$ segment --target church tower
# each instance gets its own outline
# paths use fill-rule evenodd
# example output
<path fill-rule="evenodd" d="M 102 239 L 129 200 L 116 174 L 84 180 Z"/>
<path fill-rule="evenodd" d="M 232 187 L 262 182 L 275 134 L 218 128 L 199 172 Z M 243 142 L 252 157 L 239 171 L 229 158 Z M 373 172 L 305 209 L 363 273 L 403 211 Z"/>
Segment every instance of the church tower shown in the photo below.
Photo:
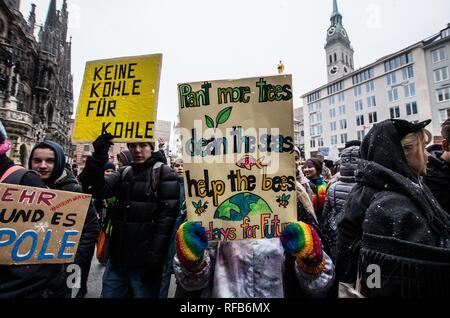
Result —
<path fill-rule="evenodd" d="M 325 48 L 326 52 L 328 82 L 331 82 L 344 76 L 354 70 L 354 62 L 353 57 L 354 53 L 347 33 L 342 23 L 342 16 L 338 9 L 337 0 L 333 0 L 333 12 L 331 18 L 330 17 L 331 25 L 327 31 L 327 36 Z"/>

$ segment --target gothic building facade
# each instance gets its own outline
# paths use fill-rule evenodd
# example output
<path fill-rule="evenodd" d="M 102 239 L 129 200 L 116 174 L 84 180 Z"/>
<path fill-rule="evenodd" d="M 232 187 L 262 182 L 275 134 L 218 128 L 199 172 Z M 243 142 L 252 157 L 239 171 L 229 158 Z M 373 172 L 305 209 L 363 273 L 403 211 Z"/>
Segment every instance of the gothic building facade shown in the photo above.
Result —
<path fill-rule="evenodd" d="M 36 22 L 36 5 L 32 5 L 27 21 L 20 12 L 20 0 L 0 0 L 0 116 L 5 126 L 13 146 L 9 155 L 18 163 L 26 164 L 30 150 L 38 142 L 49 139 L 59 143 L 64 147 L 67 157 L 71 157 L 71 139 L 69 133 L 69 124 L 73 109 L 73 78 L 71 72 L 71 41 L 67 42 L 68 20 L 67 2 L 63 1 L 62 9 L 57 11 L 56 0 L 51 0 L 45 23 L 39 26 Z"/>

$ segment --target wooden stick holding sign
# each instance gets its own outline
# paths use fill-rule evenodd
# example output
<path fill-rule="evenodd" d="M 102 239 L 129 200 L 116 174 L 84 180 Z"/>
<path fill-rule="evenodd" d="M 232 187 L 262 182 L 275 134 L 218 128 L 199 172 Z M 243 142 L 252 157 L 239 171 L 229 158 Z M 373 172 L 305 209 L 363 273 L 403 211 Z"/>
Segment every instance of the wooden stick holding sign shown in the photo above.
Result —
<path fill-rule="evenodd" d="M 0 265 L 50 264 L 73 263 L 75 258 L 85 219 L 91 200 L 91 196 L 86 194 L 58 191 L 47 189 L 39 189 L 16 185 L 0 184 Z"/>

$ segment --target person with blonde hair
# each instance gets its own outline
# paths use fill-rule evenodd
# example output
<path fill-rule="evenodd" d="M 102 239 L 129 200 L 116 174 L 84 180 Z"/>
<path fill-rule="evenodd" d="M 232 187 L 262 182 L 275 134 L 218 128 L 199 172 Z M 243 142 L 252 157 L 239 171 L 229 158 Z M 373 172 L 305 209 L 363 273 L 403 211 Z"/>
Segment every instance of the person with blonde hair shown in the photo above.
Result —
<path fill-rule="evenodd" d="M 342 219 L 338 223 L 337 262 L 336 267 L 338 280 L 347 283 L 356 283 L 356 287 L 366 297 L 395 297 L 408 298 L 441 297 L 450 296 L 450 218 L 437 202 L 428 187 L 423 183 L 422 178 L 425 174 L 428 157 L 425 147 L 431 140 L 431 135 L 425 128 L 432 120 L 416 123 L 396 119 L 384 121 L 375 125 L 364 139 L 360 149 L 361 158 L 358 163 L 355 178 L 357 183 L 349 197 L 345 206 Z"/>

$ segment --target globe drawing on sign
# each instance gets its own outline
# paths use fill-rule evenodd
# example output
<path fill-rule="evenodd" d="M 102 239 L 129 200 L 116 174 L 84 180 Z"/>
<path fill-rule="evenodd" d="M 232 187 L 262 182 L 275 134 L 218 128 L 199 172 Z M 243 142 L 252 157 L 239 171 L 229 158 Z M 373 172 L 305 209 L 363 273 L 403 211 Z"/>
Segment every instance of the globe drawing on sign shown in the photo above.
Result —
<path fill-rule="evenodd" d="M 262 213 L 273 213 L 272 210 L 265 200 L 257 195 L 248 192 L 235 195 L 223 202 L 217 209 L 214 216 L 214 219 L 229 221 L 243 221 L 246 216 L 252 217 L 253 216 L 258 216 Z"/>

